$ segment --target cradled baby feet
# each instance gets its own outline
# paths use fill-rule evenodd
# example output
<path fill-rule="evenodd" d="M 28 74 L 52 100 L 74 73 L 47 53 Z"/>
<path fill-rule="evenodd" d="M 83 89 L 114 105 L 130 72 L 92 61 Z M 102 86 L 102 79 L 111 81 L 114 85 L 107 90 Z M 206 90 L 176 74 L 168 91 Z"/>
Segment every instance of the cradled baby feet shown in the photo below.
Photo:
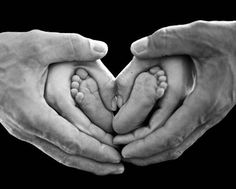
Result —
<path fill-rule="evenodd" d="M 72 96 L 75 100 L 79 108 L 87 115 L 91 122 L 92 122 L 97 125 L 101 128 L 108 132 L 112 132 L 112 125 L 113 113 L 106 109 L 100 96 L 97 83 L 96 82 L 88 73 L 85 69 L 78 68 L 72 77 L 71 86 L 71 94 Z"/>
<path fill-rule="evenodd" d="M 163 96 L 165 91 L 167 87 L 167 78 L 164 71 L 160 67 L 156 66 L 147 71 L 142 73 L 138 75 L 136 79 L 131 93 L 128 101 L 121 107 L 119 111 L 114 118 L 113 123 L 113 128 L 118 134 L 122 134 L 127 133 L 141 126 L 152 109 L 157 101 Z"/>
<path fill-rule="evenodd" d="M 184 99 L 194 90 L 195 82 L 195 69 L 194 64 L 190 58 L 185 56 L 180 56 L 176 57 L 167 57 L 162 59 L 154 60 L 156 59 L 148 60 L 140 60 L 134 58 L 126 68 L 121 73 L 117 78 L 118 94 L 123 96 L 123 101 L 127 102 L 120 110 L 119 117 L 115 117 L 116 122 L 113 122 L 114 130 L 117 126 L 122 127 L 128 127 L 122 130 L 122 132 L 125 130 L 127 131 L 132 130 L 136 126 L 132 126 L 132 124 L 137 124 L 140 126 L 140 122 L 143 118 L 144 114 L 146 115 L 150 112 L 142 126 L 136 129 L 132 132 L 128 133 L 121 133 L 121 135 L 116 136 L 113 141 L 116 144 L 126 144 L 140 139 L 145 137 L 151 133 L 155 130 L 163 126 L 176 109 L 180 106 Z M 147 86 L 139 86 L 142 90 L 139 90 L 141 94 L 134 92 L 138 85 L 136 84 L 139 77 L 143 75 L 142 70 L 144 70 L 146 67 L 153 67 L 150 71 L 149 72 L 155 75 L 164 75 L 162 70 L 161 72 L 159 67 L 154 67 L 158 62 L 161 68 L 165 71 L 166 76 L 159 76 L 159 81 L 163 80 L 157 86 L 162 89 L 161 85 L 166 86 L 166 82 L 163 82 L 166 77 L 168 78 L 168 87 L 165 91 L 164 96 L 151 106 L 147 104 L 143 107 L 142 111 L 138 110 L 139 109 L 134 110 L 131 106 L 126 106 L 136 94 L 139 99 L 136 103 L 144 104 L 143 99 L 149 98 L 153 99 L 153 92 L 150 90 L 146 90 L 153 87 L 153 82 L 143 82 L 142 84 Z M 132 105 L 135 107 L 141 109 L 138 105 Z M 135 85 L 132 90 L 132 85 L 135 81 Z M 129 112 L 136 113 L 130 116 Z M 128 115 L 133 118 L 128 120 Z M 127 121 L 122 123 L 122 119 Z M 130 94 L 132 95 L 128 95 L 130 90 Z M 133 127 L 130 130 L 129 127 Z M 152 109 L 151 113 L 150 109 Z"/>

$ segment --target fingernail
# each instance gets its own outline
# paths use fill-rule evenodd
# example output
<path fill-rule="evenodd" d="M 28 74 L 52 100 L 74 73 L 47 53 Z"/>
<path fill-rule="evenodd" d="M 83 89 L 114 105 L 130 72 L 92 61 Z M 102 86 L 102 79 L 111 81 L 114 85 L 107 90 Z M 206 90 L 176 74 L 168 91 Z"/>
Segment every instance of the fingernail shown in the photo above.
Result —
<path fill-rule="evenodd" d="M 98 53 L 102 53 L 103 54 L 107 53 L 108 48 L 106 44 L 107 43 L 105 43 L 101 41 L 94 40 L 90 40 L 90 46 L 92 50 Z"/>
<path fill-rule="evenodd" d="M 117 104 L 120 109 L 123 104 L 123 101 L 121 96 L 117 96 Z"/>
<path fill-rule="evenodd" d="M 115 172 L 115 174 L 120 174 L 124 172 L 124 167 L 122 166 L 123 167 L 119 167 Z"/>
<path fill-rule="evenodd" d="M 123 158 L 130 158 L 129 152 L 128 154 L 126 151 L 122 150 L 121 154 Z"/>
<path fill-rule="evenodd" d="M 146 37 L 142 38 L 135 42 L 131 45 L 131 50 L 138 54 L 142 53 L 143 52 L 147 49 L 148 43 L 148 39 L 149 38 Z"/>
<path fill-rule="evenodd" d="M 122 154 L 122 157 L 126 159 L 126 158 L 130 158 L 130 156 L 126 154 Z"/>
<path fill-rule="evenodd" d="M 117 97 L 115 96 L 112 100 L 112 110 L 115 111 L 116 111 L 117 107 Z"/>

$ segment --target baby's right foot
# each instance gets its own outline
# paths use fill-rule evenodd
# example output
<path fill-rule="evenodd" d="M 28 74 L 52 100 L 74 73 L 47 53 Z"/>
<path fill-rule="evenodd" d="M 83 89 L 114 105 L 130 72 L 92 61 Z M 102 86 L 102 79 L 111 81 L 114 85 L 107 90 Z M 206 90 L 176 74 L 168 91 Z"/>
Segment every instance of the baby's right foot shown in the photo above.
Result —
<path fill-rule="evenodd" d="M 76 72 L 72 77 L 71 90 L 71 95 L 73 96 L 79 107 L 89 118 L 92 122 L 108 132 L 112 132 L 112 125 L 113 113 L 106 109 L 100 97 L 97 84 L 95 80 L 91 77 L 89 75 L 84 69 L 79 68 Z"/>
<path fill-rule="evenodd" d="M 167 88 L 167 79 L 163 70 L 162 70 L 157 66 L 152 68 L 147 72 L 141 73 L 136 79 L 129 99 L 126 104 L 124 104 L 116 115 L 113 121 L 113 128 L 117 133 L 122 134 L 127 133 L 135 129 L 140 126 L 146 118 L 150 111 L 151 111 L 157 100 L 163 96 L 166 88 Z"/>

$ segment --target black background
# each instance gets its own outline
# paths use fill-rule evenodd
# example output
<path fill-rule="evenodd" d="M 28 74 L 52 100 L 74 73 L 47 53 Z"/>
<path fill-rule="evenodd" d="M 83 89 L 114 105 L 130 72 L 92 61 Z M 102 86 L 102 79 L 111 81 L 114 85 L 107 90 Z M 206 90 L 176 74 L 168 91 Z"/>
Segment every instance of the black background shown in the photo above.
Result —
<path fill-rule="evenodd" d="M 139 183 L 158 186 L 165 184 L 167 186 L 173 184 L 176 186 L 188 186 L 187 181 L 191 181 L 191 186 L 202 185 L 207 181 L 210 183 L 220 182 L 224 184 L 228 184 L 232 182 L 235 166 L 235 157 L 234 153 L 235 147 L 235 110 L 233 109 L 224 120 L 210 130 L 202 137 L 177 160 L 149 166 L 145 167 L 137 167 L 129 164 L 125 164 L 126 170 L 124 174 L 117 176 L 110 176 L 100 177 L 61 165 L 31 145 L 27 143 L 20 141 L 9 135 L 3 127 L 0 127 L 0 140 L 1 150 L 0 154 L 1 172 L 0 182 L 4 182 L 10 179 L 13 181 L 7 184 L 27 185 L 29 180 L 34 182 L 37 185 L 45 186 L 50 183 L 60 185 L 64 184 L 78 186 L 85 182 L 89 185 L 100 182 L 111 187 L 121 185 L 125 186 L 128 181 L 130 184 Z M 204 4 L 199 8 L 193 4 L 191 8 L 179 7 L 167 3 L 166 5 L 156 5 L 153 7 L 149 4 L 138 9 L 135 7 L 129 7 L 115 3 L 110 3 L 109 8 L 104 6 L 102 10 L 94 5 L 81 6 L 64 2 L 59 9 L 57 5 L 48 7 L 46 4 L 39 8 L 37 4 L 27 10 L 9 11 L 6 13 L 2 13 L 1 18 L 0 32 L 9 31 L 27 31 L 33 29 L 39 29 L 47 31 L 66 32 L 78 33 L 91 38 L 101 40 L 107 43 L 109 47 L 108 55 L 102 60 L 111 72 L 116 76 L 132 58 L 130 51 L 130 45 L 133 41 L 150 34 L 162 27 L 172 25 L 188 23 L 197 20 L 234 20 L 236 15 L 232 15 L 230 10 L 222 5 L 217 11 L 214 7 L 204 9 Z M 109 185 L 107 181 L 113 181 Z M 87 182 L 88 178 L 91 182 Z"/>

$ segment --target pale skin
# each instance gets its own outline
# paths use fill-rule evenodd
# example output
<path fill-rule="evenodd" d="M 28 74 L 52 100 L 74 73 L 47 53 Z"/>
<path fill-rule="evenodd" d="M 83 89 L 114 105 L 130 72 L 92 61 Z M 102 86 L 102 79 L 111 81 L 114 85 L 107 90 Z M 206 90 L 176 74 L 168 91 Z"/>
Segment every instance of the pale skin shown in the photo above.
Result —
<path fill-rule="evenodd" d="M 113 113 L 107 110 L 104 105 L 99 94 L 97 83 L 88 73 L 85 69 L 77 69 L 75 73 L 72 77 L 71 88 L 71 94 L 80 109 L 86 113 L 93 123 L 98 123 L 99 126 L 108 132 L 112 132 L 113 129 L 118 133 L 123 130 L 126 134 L 130 130 L 131 130 L 138 126 L 139 122 L 143 121 L 157 100 L 162 97 L 167 86 L 166 77 L 163 71 L 158 67 L 156 67 L 147 72 L 140 74 L 138 81 L 135 82 L 133 92 L 129 102 L 126 107 L 120 110 L 118 114 L 119 117 L 117 121 L 117 115 L 113 121 Z M 134 119 L 132 117 L 137 115 L 143 119 L 137 120 L 132 125 L 127 126 L 126 122 Z M 145 111 L 141 109 L 146 106 L 147 110 Z M 149 85 L 145 88 L 146 81 Z M 134 109 L 138 110 L 135 112 L 131 111 Z M 95 77 L 99 79 L 99 76 Z M 137 99 L 139 102 L 137 103 Z"/>
<path fill-rule="evenodd" d="M 146 66 L 151 64 L 155 64 L 159 61 L 159 65 L 164 68 L 162 70 L 159 66 L 155 66 L 145 72 L 141 73 L 140 72 L 142 66 L 140 66 L 140 70 L 133 70 L 133 68 L 125 69 L 122 72 L 117 78 L 117 83 L 121 86 L 122 81 L 127 86 L 133 87 L 132 91 L 129 97 L 124 105 L 119 101 L 117 102 L 119 107 L 121 108 L 113 120 L 113 114 L 105 108 L 100 96 L 96 80 L 91 77 L 85 69 L 77 69 L 71 80 L 71 94 L 80 109 L 83 110 L 93 123 L 97 123 L 103 129 L 108 132 L 112 132 L 112 127 L 118 133 L 127 135 L 122 135 L 116 136 L 114 142 L 117 144 L 124 144 L 143 137 L 147 135 L 162 125 L 161 125 L 173 111 L 172 107 L 175 107 L 175 104 L 182 100 L 189 94 L 193 87 L 193 71 L 191 63 L 191 60 L 185 57 L 174 57 L 172 58 L 167 58 L 160 60 L 148 61 L 143 61 L 135 59 L 130 63 L 140 64 Z M 155 114 L 159 116 L 154 120 L 150 119 L 150 126 L 135 130 L 134 134 L 125 134 L 135 129 L 141 126 L 146 118 L 157 102 L 159 107 Z M 169 86 L 165 98 L 161 100 L 161 98 L 167 88 L 167 80 L 165 70 L 167 73 Z M 97 76 L 95 77 L 99 79 L 101 77 Z M 111 125 L 112 119 L 113 121 L 113 125 Z M 136 79 L 134 74 L 136 74 L 137 78 Z"/>
<path fill-rule="evenodd" d="M 68 120 L 80 130 L 85 133 L 97 139 L 102 142 L 112 146 L 112 135 L 106 132 L 104 132 L 103 125 L 96 125 L 96 122 L 91 122 L 88 118 L 88 113 L 84 114 L 80 108 L 76 107 L 76 102 L 70 92 L 71 87 L 73 87 L 73 80 L 74 70 L 80 69 L 87 70 L 86 73 L 90 73 L 92 75 L 98 80 L 98 84 L 100 88 L 104 91 L 112 93 L 114 82 L 114 78 L 113 76 L 102 63 L 99 59 L 98 61 L 94 62 L 80 62 L 62 63 L 50 66 L 48 76 L 46 88 L 46 92 L 45 96 L 49 105 L 59 112 L 63 112 L 62 116 Z M 113 115 L 112 111 L 105 107 L 104 103 L 103 107 L 109 115 L 111 120 Z M 110 119 L 108 117 L 103 117 L 106 118 L 105 122 Z M 99 95 L 100 100 L 103 98 Z M 108 96 L 105 93 L 104 96 Z M 88 107 L 91 108 L 91 106 Z"/>
<path fill-rule="evenodd" d="M 143 131 L 141 137 L 134 134 L 126 140 L 118 139 L 119 136 L 115 137 L 114 142 L 119 143 L 128 143 L 122 150 L 122 155 L 126 161 L 139 165 L 147 165 L 169 160 L 176 159 L 210 128 L 223 119 L 235 104 L 235 78 L 236 68 L 235 64 L 236 56 L 235 51 L 236 47 L 234 42 L 236 34 L 236 26 L 235 22 L 210 22 L 199 21 L 188 24 L 168 27 L 159 30 L 153 34 L 138 41 L 132 44 L 131 50 L 136 58 L 148 64 L 138 64 L 134 60 L 126 69 L 131 69 L 131 73 L 135 72 L 132 78 L 128 75 L 123 82 L 116 81 L 120 98 L 118 96 L 118 104 L 122 104 L 123 99 L 127 100 L 132 89 L 132 82 L 126 82 L 131 78 L 135 79 L 137 75 L 136 70 L 140 73 L 149 70 L 151 67 L 160 65 L 159 61 L 153 64 L 149 64 L 148 62 L 168 56 L 188 55 L 193 62 L 195 67 L 195 81 L 194 90 L 188 95 L 184 99 L 180 99 L 174 103 L 170 103 L 169 110 L 167 110 L 167 119 L 163 122 L 161 127 L 153 130 L 147 135 Z M 150 120 L 157 120 L 158 114 L 153 114 Z M 150 131 L 151 126 L 144 130 Z"/>
<path fill-rule="evenodd" d="M 80 109 L 89 117 L 91 121 L 107 132 L 111 133 L 113 130 L 112 128 L 113 112 L 110 111 L 105 107 L 103 102 L 100 96 L 99 88 L 97 85 L 97 83 L 90 75 L 85 69 L 78 68 L 72 77 L 71 90 L 71 94 Z M 95 77 L 99 79 L 102 76 L 101 75 Z M 115 106 L 116 108 L 116 103 Z"/>
<path fill-rule="evenodd" d="M 93 62 L 91 69 L 107 73 L 99 60 L 106 54 L 107 48 L 100 42 L 89 39 L 76 34 L 62 34 L 37 31 L 18 33 L 9 32 L 0 34 L 0 115 L 2 125 L 14 136 L 32 144 L 56 160 L 68 166 L 102 175 L 107 174 L 118 174 L 124 171 L 123 165 L 119 164 L 121 158 L 112 143 L 110 135 L 101 131 L 97 136 L 98 127 L 92 125 L 88 117 L 84 115 L 80 121 L 73 113 L 69 114 L 63 110 L 80 112 L 76 109 L 76 104 L 71 95 L 71 80 L 76 69 L 75 61 L 78 67 L 83 62 Z M 235 104 L 236 98 L 235 82 L 236 68 L 235 40 L 236 32 L 236 22 L 209 22 L 199 21 L 193 23 L 163 28 L 151 35 L 132 44 L 131 49 L 135 59 L 125 68 L 134 72 L 133 77 L 127 76 L 122 80 L 134 79 L 142 72 L 146 72 L 157 65 L 164 70 L 164 65 L 159 65 L 163 57 L 169 56 L 188 55 L 194 63 L 196 80 L 194 90 L 182 100 L 171 105 L 169 109 L 173 111 L 160 127 L 140 137 L 134 136 L 135 142 L 132 137 L 124 140 L 118 136 L 113 140 L 119 143 L 127 143 L 121 151 L 124 160 L 137 165 L 147 165 L 177 158 L 210 128 L 223 119 Z M 109 83 L 106 78 L 112 78 L 105 74 L 104 83 L 95 78 L 103 105 L 110 111 L 115 110 L 114 99 L 115 95 L 119 94 L 117 101 L 120 107 L 125 103 L 132 91 L 132 83 L 116 83 L 118 91 L 114 91 L 114 77 Z M 60 87 L 53 86 L 56 82 L 47 77 L 61 72 L 60 68 L 52 67 L 60 62 L 67 62 L 69 66 L 65 76 L 66 80 L 61 80 Z M 92 79 L 96 75 L 82 64 L 84 68 Z M 158 114 L 149 115 L 151 120 L 157 120 Z M 167 86 L 166 97 L 171 86 Z M 49 66 L 53 69 L 50 73 Z M 133 131 L 139 131 L 142 127 Z M 168 71 L 164 71 L 168 76 Z M 47 81 L 52 84 L 47 85 Z M 136 62 L 146 63 L 141 64 Z"/>
<path fill-rule="evenodd" d="M 1 123 L 7 130 L 11 134 L 21 140 L 28 142 L 32 144 L 57 161 L 67 166 L 101 175 L 110 174 L 119 174 L 124 171 L 124 167 L 119 163 L 121 158 L 119 153 L 111 144 L 112 140 L 111 135 L 107 134 L 97 127 L 90 124 L 86 117 L 77 108 L 75 111 L 75 105 L 70 95 L 70 84 L 72 72 L 76 66 L 81 66 L 91 71 L 91 73 L 98 72 L 102 73 L 99 81 L 99 85 L 102 90 L 101 95 L 106 100 L 104 103 L 109 110 L 112 110 L 111 102 L 114 97 L 114 78 L 99 60 L 107 53 L 107 47 L 105 43 L 86 38 L 77 34 L 68 34 L 44 32 L 38 30 L 34 30 L 29 32 L 8 32 L 0 34 L 0 117 Z M 58 73 L 63 73 L 59 85 L 51 76 L 55 73 L 55 78 Z M 67 62 L 65 73 L 61 72 L 61 68 L 59 62 Z M 52 70 L 48 70 L 52 66 Z M 57 63 L 59 68 L 56 68 Z M 55 72 L 53 68 L 55 65 Z M 97 139 L 103 138 L 103 140 Z"/>
<path fill-rule="evenodd" d="M 137 78 L 141 75 L 142 70 L 146 70 L 150 66 L 152 71 L 157 68 L 155 65 L 159 65 L 165 72 L 167 77 L 167 81 L 165 87 L 166 90 L 164 96 L 157 101 L 152 102 L 152 96 L 150 99 L 150 95 L 155 97 L 155 93 L 151 93 L 147 94 L 148 89 L 144 94 L 137 93 L 137 96 L 141 97 L 133 104 L 133 109 L 131 106 L 127 111 L 134 116 L 125 117 L 126 113 L 118 120 L 114 119 L 114 121 L 119 121 L 125 119 L 127 123 L 123 126 L 129 127 L 132 122 L 137 122 L 133 119 L 139 119 L 144 112 L 146 114 L 150 112 L 150 107 L 146 106 L 139 106 L 139 104 L 147 103 L 142 101 L 142 99 L 148 99 L 152 105 L 151 105 L 154 116 L 148 121 L 149 125 L 141 125 L 144 127 L 137 129 L 131 133 L 116 136 L 113 141 L 117 144 L 126 144 L 131 142 L 142 138 L 146 136 L 158 128 L 161 127 L 181 101 L 183 101 L 186 96 L 190 94 L 193 89 L 194 85 L 194 67 L 193 63 L 190 58 L 182 56 L 177 57 L 172 57 L 153 60 L 139 60 L 134 58 L 126 68 L 121 73 L 116 79 L 116 81 L 119 87 L 118 89 L 119 93 L 123 95 L 123 102 L 129 101 L 128 97 L 130 98 L 128 94 L 133 85 L 135 78 Z M 150 87 L 155 87 L 149 83 L 143 83 L 143 88 Z M 152 108 L 155 104 L 156 102 L 156 107 Z M 132 90 L 135 90 L 134 86 Z M 121 109 L 120 111 L 125 111 Z M 146 97 L 141 96 L 145 95 Z"/>
<path fill-rule="evenodd" d="M 190 95 L 186 97 L 179 107 L 172 107 L 175 111 L 168 118 L 161 128 L 159 128 L 143 138 L 129 143 L 122 150 L 122 155 L 126 161 L 142 166 L 161 162 L 178 158 L 187 149 L 200 137 L 209 129 L 222 120 L 233 107 L 236 101 L 236 89 L 235 85 L 236 79 L 236 55 L 235 50 L 236 22 L 215 22 L 198 21 L 184 25 L 172 26 L 160 29 L 153 34 L 147 37 L 141 39 L 132 44 L 131 50 L 135 57 L 144 60 L 151 60 L 165 56 L 186 55 L 190 56 L 194 63 L 196 70 L 196 83 L 194 89 Z M 135 67 L 139 67 L 139 65 L 132 64 Z M 126 93 L 122 93 L 124 98 Z M 155 113 L 152 118 L 155 119 Z"/>
<path fill-rule="evenodd" d="M 132 90 L 128 100 L 125 104 L 117 104 L 121 108 L 114 118 L 113 121 L 113 127 L 115 131 L 119 134 L 125 134 L 136 129 L 141 126 L 148 115 L 153 108 L 157 101 L 163 96 L 165 91 L 167 87 L 167 79 L 164 71 L 160 67 L 156 66 L 149 70 L 138 75 L 134 82 Z M 131 81 L 126 81 L 129 82 Z"/>

